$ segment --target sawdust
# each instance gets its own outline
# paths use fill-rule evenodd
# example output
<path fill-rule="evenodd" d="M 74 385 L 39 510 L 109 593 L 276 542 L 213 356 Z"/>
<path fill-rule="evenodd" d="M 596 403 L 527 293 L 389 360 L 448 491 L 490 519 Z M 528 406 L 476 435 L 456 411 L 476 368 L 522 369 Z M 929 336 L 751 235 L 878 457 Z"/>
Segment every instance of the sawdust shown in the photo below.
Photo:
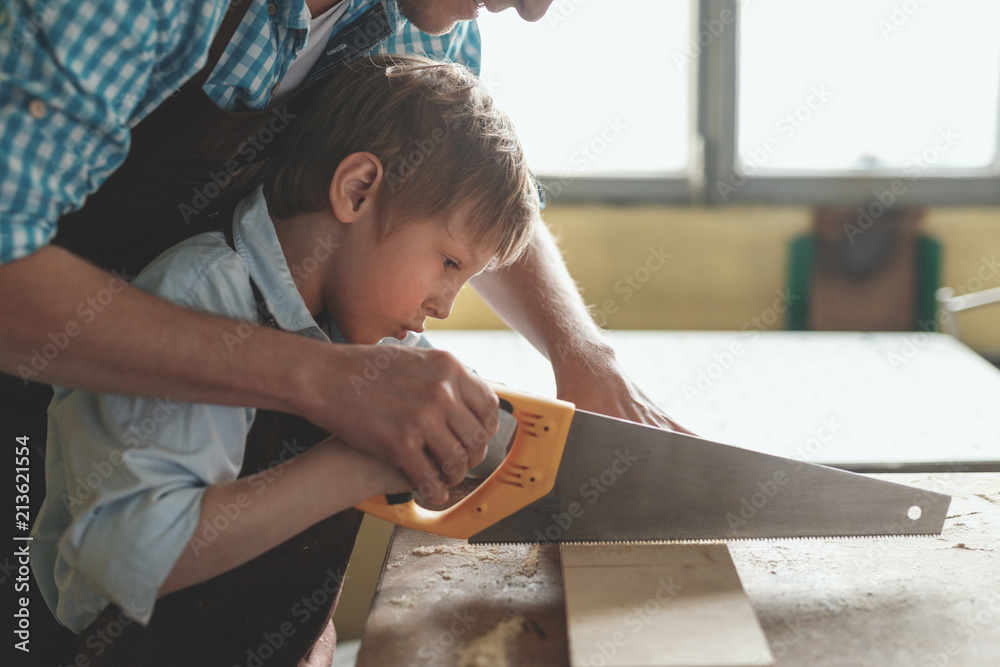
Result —
<path fill-rule="evenodd" d="M 452 556 L 471 556 L 480 561 L 493 561 L 497 560 L 497 556 L 489 548 L 483 547 L 478 547 L 466 544 L 460 545 L 442 545 L 415 547 L 409 554 L 419 557 L 424 557 L 438 554 Z"/>
<path fill-rule="evenodd" d="M 389 599 L 389 602 L 394 605 L 403 607 L 410 608 L 414 607 L 416 603 L 415 599 L 410 594 L 405 594 L 400 596 Z"/>
<path fill-rule="evenodd" d="M 508 652 L 513 639 L 522 632 L 524 620 L 521 615 L 517 615 L 498 624 L 483 636 L 473 640 L 457 652 L 458 667 L 505 667 L 510 665 Z"/>
<path fill-rule="evenodd" d="M 451 571 L 446 568 L 441 568 L 424 578 L 424 589 L 437 584 L 442 580 L 450 581 L 453 577 Z"/>
<path fill-rule="evenodd" d="M 447 553 L 454 547 L 447 547 L 443 545 L 438 545 L 434 546 L 422 546 L 414 548 L 410 553 L 415 556 L 420 557 L 429 556 L 435 554 Z"/>
<path fill-rule="evenodd" d="M 531 578 L 538 572 L 538 560 L 540 547 L 536 545 L 531 548 L 531 549 L 520 570 L 520 573 L 527 578 Z"/>
<path fill-rule="evenodd" d="M 465 580 L 464 572 L 469 568 L 477 572 L 491 572 L 498 567 L 506 569 L 501 578 L 506 589 L 529 587 L 532 579 L 539 572 L 540 544 L 513 549 L 508 545 L 475 545 L 455 543 L 414 547 L 405 554 L 399 554 L 387 568 L 401 568 L 405 563 L 408 568 L 423 568 L 422 576 L 409 578 L 411 592 L 416 596 L 426 595 L 428 591 L 444 591 L 441 585 L 448 586 Z M 416 601 L 406 594 L 386 599 L 394 607 L 413 607 Z M 494 573 L 488 576 L 498 576 Z"/>

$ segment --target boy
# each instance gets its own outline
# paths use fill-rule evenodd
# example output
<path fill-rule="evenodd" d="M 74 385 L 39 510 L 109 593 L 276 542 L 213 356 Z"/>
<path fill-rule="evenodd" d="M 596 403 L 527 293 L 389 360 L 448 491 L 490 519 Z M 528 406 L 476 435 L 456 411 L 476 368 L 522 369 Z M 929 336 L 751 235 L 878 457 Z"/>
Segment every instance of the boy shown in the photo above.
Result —
<path fill-rule="evenodd" d="M 228 345 L 239 346 L 258 322 L 316 339 L 370 345 L 390 336 L 401 341 L 423 330 L 425 317 L 446 318 L 461 286 L 479 272 L 512 262 L 528 244 L 539 202 L 512 126 L 465 68 L 414 57 L 390 56 L 357 63 L 326 79 L 278 147 L 262 187 L 241 202 L 223 231 L 199 235 L 168 250 L 141 273 L 133 285 L 179 304 L 236 319 Z M 305 530 L 371 496 L 408 489 L 406 478 L 396 469 L 329 436 L 289 461 L 301 445 L 272 449 L 260 460 L 279 464 L 254 476 L 245 459 L 253 454 L 247 440 L 256 412 L 252 409 L 103 395 L 57 388 L 50 407 L 46 465 L 48 493 L 34 529 L 33 567 L 45 600 L 62 623 L 78 634 L 92 657 L 117 651 L 118 661 L 136 661 L 147 640 L 116 639 L 94 625 L 113 611 L 119 631 L 133 620 L 144 626 L 154 618 L 154 606 L 178 599 L 175 590 L 193 596 L 190 609 L 201 609 L 213 592 L 210 586 Z M 242 639 L 223 649 L 177 649 L 194 629 L 184 627 L 186 606 L 171 607 L 177 634 L 155 651 L 178 651 L 186 664 L 248 664 L 266 653 Z M 268 656 L 280 654 L 299 629 L 294 606 L 277 612 L 289 622 L 252 629 L 251 636 L 268 638 Z M 457 424 L 428 448 L 437 456 L 476 437 L 469 424 Z M 449 485 L 460 481 L 447 465 L 441 465 Z M 297 569 L 296 561 L 283 561 L 278 569 Z M 244 580 L 237 595 L 253 596 Z M 270 437 L 275 443 L 284 437 L 280 429 Z M 312 549 L 331 541 L 327 533 Z"/>

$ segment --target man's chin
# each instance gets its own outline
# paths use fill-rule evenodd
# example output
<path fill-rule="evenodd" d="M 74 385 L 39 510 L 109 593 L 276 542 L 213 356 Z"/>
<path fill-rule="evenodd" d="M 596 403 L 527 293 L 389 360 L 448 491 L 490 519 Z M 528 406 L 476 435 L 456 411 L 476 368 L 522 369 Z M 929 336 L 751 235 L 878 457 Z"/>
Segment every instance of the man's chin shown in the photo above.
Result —
<path fill-rule="evenodd" d="M 426 0 L 397 0 L 397 6 L 400 12 L 407 20 L 421 31 L 430 35 L 441 35 L 451 32 L 457 23 L 456 20 L 443 17 L 434 9 L 440 9 L 438 4 Z"/>

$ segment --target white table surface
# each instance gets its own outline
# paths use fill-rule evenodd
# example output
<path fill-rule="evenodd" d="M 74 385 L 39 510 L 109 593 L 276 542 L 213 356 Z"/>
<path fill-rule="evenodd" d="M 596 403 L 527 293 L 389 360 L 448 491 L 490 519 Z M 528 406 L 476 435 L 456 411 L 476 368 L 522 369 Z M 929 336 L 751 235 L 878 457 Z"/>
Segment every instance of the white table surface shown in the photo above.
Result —
<path fill-rule="evenodd" d="M 786 457 L 813 462 L 883 467 L 917 462 L 934 464 L 938 471 L 961 472 L 969 469 L 968 462 L 1000 462 L 1000 371 L 949 335 L 923 332 L 891 333 L 688 331 L 612 331 L 608 335 L 626 371 L 652 399 L 680 423 L 708 439 Z M 483 376 L 543 396 L 555 396 L 555 385 L 548 362 L 521 337 L 509 331 L 431 331 L 427 337 L 437 347 L 448 350 Z"/>

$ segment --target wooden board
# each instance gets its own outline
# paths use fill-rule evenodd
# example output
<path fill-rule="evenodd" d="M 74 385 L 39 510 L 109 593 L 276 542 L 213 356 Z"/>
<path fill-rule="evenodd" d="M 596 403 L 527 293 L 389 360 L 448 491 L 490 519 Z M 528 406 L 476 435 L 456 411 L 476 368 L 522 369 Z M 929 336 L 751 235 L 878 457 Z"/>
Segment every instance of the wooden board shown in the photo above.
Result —
<path fill-rule="evenodd" d="M 646 543 L 613 545 L 562 544 L 561 553 L 571 667 L 589 667 L 598 664 L 608 667 L 742 667 L 773 664 L 767 640 L 755 616 L 725 544 L 667 544 Z"/>

